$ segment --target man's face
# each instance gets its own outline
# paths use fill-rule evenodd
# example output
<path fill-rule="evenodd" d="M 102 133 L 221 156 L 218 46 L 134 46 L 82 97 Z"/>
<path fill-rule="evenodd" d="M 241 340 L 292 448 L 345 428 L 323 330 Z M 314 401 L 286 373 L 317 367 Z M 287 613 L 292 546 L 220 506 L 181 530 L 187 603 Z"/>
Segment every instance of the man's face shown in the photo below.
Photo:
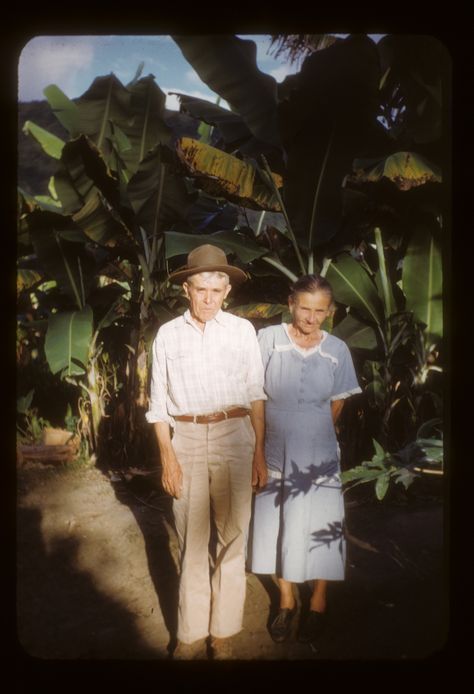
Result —
<path fill-rule="evenodd" d="M 198 273 L 189 277 L 187 281 L 182 284 L 190 305 L 190 312 L 193 319 L 202 325 L 206 322 L 213 319 L 221 308 L 224 301 L 231 289 L 231 285 L 227 282 L 226 278 L 212 277 L 204 277 Z"/>

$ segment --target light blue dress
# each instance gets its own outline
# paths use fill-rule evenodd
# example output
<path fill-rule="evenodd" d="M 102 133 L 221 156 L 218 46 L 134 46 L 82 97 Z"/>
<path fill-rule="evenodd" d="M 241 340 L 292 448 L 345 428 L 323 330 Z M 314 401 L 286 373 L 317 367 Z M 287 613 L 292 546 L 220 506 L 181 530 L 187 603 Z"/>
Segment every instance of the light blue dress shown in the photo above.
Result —
<path fill-rule="evenodd" d="M 248 555 L 250 570 L 255 573 L 276 574 L 287 581 L 300 582 L 314 579 L 343 580 L 345 569 L 344 508 L 340 477 L 340 455 L 331 413 L 331 400 L 342 399 L 361 391 L 348 347 L 342 340 L 324 331 L 320 344 L 311 351 L 303 350 L 292 342 L 285 324 L 264 328 L 258 335 L 265 371 L 265 389 L 268 399 L 265 403 L 266 431 L 265 449 L 269 478 L 267 486 L 255 496 Z"/>

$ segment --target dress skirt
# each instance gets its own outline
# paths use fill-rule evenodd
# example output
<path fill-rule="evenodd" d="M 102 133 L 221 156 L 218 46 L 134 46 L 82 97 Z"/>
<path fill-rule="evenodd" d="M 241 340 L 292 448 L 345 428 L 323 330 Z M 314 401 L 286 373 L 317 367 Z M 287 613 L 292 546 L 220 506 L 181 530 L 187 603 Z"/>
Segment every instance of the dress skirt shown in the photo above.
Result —
<path fill-rule="evenodd" d="M 248 551 L 248 566 L 253 573 L 272 574 L 292 582 L 302 582 L 315 579 L 342 580 L 345 574 L 346 546 L 344 535 L 344 506 L 341 485 L 339 448 L 332 417 L 331 403 L 360 391 L 349 350 L 343 341 L 326 333 L 318 347 L 306 356 L 296 349 L 282 325 L 264 328 L 258 335 L 265 369 L 265 390 L 267 397 L 265 404 L 265 451 L 269 477 L 268 485 L 255 495 Z"/>

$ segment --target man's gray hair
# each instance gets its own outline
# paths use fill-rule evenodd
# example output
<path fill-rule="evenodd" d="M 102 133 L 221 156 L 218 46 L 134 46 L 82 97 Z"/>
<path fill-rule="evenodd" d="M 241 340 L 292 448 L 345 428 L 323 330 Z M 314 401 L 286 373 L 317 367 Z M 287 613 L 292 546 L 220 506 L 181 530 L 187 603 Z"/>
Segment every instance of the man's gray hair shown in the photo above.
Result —
<path fill-rule="evenodd" d="M 196 273 L 188 277 L 186 281 L 189 283 L 194 277 L 198 276 L 206 280 L 215 278 L 226 279 L 226 285 L 230 283 L 230 278 L 228 274 L 224 272 L 218 271 L 204 271 L 206 272 Z"/>

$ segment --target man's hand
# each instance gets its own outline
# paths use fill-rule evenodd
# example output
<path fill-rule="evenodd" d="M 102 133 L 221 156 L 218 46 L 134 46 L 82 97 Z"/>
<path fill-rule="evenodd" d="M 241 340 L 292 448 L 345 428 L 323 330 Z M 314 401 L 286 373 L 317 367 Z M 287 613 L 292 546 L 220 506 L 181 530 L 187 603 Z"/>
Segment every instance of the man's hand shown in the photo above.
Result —
<path fill-rule="evenodd" d="M 181 496 L 183 480 L 183 475 L 181 467 L 174 452 L 172 454 L 168 453 L 167 456 L 162 458 L 162 473 L 161 480 L 163 488 L 170 495 L 177 499 Z"/>
<path fill-rule="evenodd" d="M 173 497 L 177 498 L 181 497 L 183 478 L 182 470 L 178 461 L 171 441 L 170 428 L 169 424 L 165 422 L 160 421 L 154 423 L 154 428 L 160 452 L 160 457 L 162 468 L 161 482 L 164 490 Z"/>
<path fill-rule="evenodd" d="M 253 459 L 252 470 L 252 484 L 253 490 L 257 492 L 266 485 L 268 478 L 268 473 L 263 449 L 258 448 L 255 451 Z"/>

